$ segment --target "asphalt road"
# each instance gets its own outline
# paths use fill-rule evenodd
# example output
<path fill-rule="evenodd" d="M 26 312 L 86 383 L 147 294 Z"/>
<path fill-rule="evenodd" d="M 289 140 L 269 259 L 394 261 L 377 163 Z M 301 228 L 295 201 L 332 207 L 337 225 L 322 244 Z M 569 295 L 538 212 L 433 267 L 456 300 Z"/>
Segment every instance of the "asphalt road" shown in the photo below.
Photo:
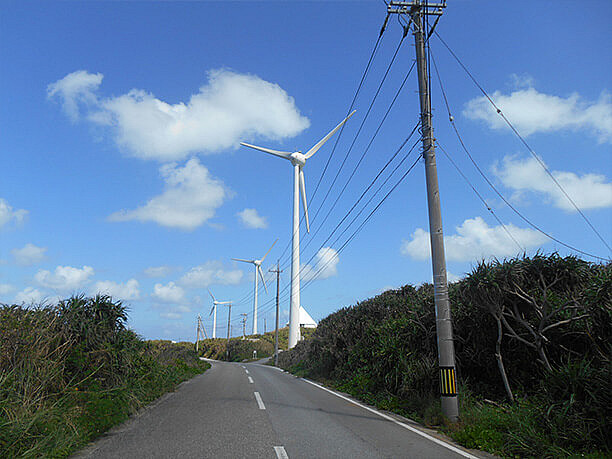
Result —
<path fill-rule="evenodd" d="M 280 371 L 276 368 L 257 364 L 240 364 L 213 361 L 211 369 L 180 386 L 177 391 L 162 398 L 151 407 L 113 430 L 75 456 L 79 458 L 335 458 L 437 458 L 490 457 L 477 452 L 468 452 L 443 440 L 436 434 L 420 428 L 412 422 L 398 416 L 381 413 L 305 380 Z"/>

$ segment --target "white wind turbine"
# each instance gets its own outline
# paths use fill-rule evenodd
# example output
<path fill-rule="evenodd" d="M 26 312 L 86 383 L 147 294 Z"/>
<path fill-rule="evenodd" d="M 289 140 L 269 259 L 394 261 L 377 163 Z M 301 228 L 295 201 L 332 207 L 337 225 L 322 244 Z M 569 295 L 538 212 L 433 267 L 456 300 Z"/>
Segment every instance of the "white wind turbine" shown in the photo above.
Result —
<path fill-rule="evenodd" d="M 266 286 L 261 266 L 262 263 L 271 250 L 278 240 L 277 238 L 270 248 L 262 258 L 258 260 L 257 259 L 251 260 L 232 258 L 232 260 L 249 263 L 253 264 L 255 268 L 254 289 L 254 296 L 253 319 L 253 335 L 257 335 L 257 323 L 258 319 L 257 315 L 258 299 L 258 274 L 260 276 L 266 292 L 267 294 L 267 286 Z"/>
<path fill-rule="evenodd" d="M 213 315 L 213 320 L 212 339 L 216 338 L 217 306 L 217 305 L 222 304 L 228 304 L 232 302 L 228 301 L 217 301 L 209 288 L 208 291 L 213 301 L 213 306 L 209 315 Z"/>
<path fill-rule="evenodd" d="M 294 168 L 293 207 L 292 255 L 291 276 L 290 312 L 289 333 L 289 348 L 293 348 L 300 339 L 299 319 L 300 299 L 300 277 L 299 273 L 300 269 L 299 253 L 299 195 L 301 195 L 305 216 L 307 230 L 309 233 L 309 221 L 308 216 L 304 174 L 303 170 L 307 159 L 311 158 L 356 111 L 353 111 L 340 123 L 307 152 L 303 155 L 301 151 L 293 152 L 284 152 L 256 146 L 241 141 L 241 145 L 271 154 L 291 161 Z"/>

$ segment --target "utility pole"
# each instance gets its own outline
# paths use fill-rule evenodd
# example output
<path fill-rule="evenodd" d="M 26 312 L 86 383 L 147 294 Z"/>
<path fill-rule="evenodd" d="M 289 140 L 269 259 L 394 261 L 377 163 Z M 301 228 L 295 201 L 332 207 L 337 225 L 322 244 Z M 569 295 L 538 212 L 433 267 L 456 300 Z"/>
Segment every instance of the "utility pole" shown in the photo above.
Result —
<path fill-rule="evenodd" d="M 199 345 L 200 327 L 200 315 L 198 315 L 197 322 L 196 342 L 196 353 L 198 353 L 199 349 Z"/>
<path fill-rule="evenodd" d="M 231 311 L 232 303 L 230 302 L 227 304 L 228 308 L 228 322 L 227 331 L 226 352 L 226 359 L 229 360 L 229 342 L 230 338 L 231 324 L 230 320 L 231 316 Z"/>
<path fill-rule="evenodd" d="M 266 318 L 264 318 L 264 334 L 265 334 L 267 330 L 266 323 Z"/>
<path fill-rule="evenodd" d="M 452 422 L 456 422 L 459 416 L 456 386 L 455 356 L 447 277 L 442 223 L 434 140 L 432 124 L 431 101 L 429 90 L 429 77 L 427 65 L 426 42 L 433 29 L 428 31 L 428 16 L 437 16 L 434 28 L 447 3 L 434 3 L 427 0 L 414 0 L 412 1 L 391 1 L 387 8 L 388 14 L 405 14 L 410 16 L 415 41 L 421 114 L 421 121 L 423 152 L 425 163 L 429 220 L 432 260 L 439 368 L 440 372 L 441 404 L 443 414 Z"/>
<path fill-rule="evenodd" d="M 243 313 L 240 315 L 244 318 L 242 319 L 243 329 L 243 340 L 245 339 L 246 335 L 246 327 L 247 313 Z"/>
<path fill-rule="evenodd" d="M 197 322 L 197 327 L 196 348 L 196 353 L 198 352 L 199 348 L 199 340 L 201 335 L 203 334 L 202 338 L 203 340 L 205 336 L 207 340 L 208 338 L 205 329 L 201 320 L 201 317 L 198 313 Z"/>
<path fill-rule="evenodd" d="M 275 342 L 274 363 L 276 367 L 278 364 L 278 355 L 279 351 L 278 346 L 278 341 L 279 319 L 279 282 L 281 270 L 280 271 L 279 260 L 277 260 L 277 267 L 275 271 L 271 269 L 268 271 L 277 273 L 277 281 L 276 304 L 276 317 L 275 338 Z"/>

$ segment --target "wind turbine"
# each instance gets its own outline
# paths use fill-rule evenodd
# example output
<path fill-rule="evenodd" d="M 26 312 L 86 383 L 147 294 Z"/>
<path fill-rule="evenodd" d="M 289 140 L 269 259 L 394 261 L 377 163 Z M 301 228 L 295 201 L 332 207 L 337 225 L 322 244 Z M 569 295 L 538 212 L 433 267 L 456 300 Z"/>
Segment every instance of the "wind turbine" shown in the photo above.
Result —
<path fill-rule="evenodd" d="M 309 220 L 308 216 L 304 174 L 303 169 L 307 160 L 313 156 L 342 126 L 356 111 L 353 111 L 340 123 L 331 131 L 309 150 L 304 154 L 300 151 L 292 152 L 284 152 L 256 146 L 241 141 L 241 145 L 271 154 L 291 161 L 294 169 L 293 204 L 292 258 L 291 271 L 290 319 L 289 334 L 289 348 L 293 348 L 299 340 L 300 336 L 299 321 L 300 296 L 299 225 L 299 195 L 301 194 L 305 217 L 307 230 L 309 233 Z"/>
<path fill-rule="evenodd" d="M 232 260 L 249 263 L 253 264 L 255 268 L 254 291 L 253 323 L 253 335 L 257 335 L 257 325 L 258 319 L 257 315 L 258 299 L 258 274 L 260 276 L 266 292 L 267 294 L 267 286 L 266 286 L 261 267 L 261 265 L 264 260 L 278 240 L 276 239 L 270 248 L 262 258 L 258 260 L 257 259 L 251 260 L 232 258 Z"/>
<path fill-rule="evenodd" d="M 217 309 L 217 305 L 222 304 L 228 304 L 232 302 L 226 301 L 217 301 L 209 288 L 208 291 L 213 301 L 213 306 L 209 315 L 213 315 L 213 320 L 212 339 L 216 338 L 216 329 Z"/>

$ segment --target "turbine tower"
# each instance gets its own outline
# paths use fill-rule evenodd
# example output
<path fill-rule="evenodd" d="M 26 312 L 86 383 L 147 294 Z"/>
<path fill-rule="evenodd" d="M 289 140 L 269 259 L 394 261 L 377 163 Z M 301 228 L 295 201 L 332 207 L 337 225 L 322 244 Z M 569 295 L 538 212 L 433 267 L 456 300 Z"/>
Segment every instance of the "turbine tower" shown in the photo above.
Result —
<path fill-rule="evenodd" d="M 262 258 L 258 260 L 257 259 L 251 260 L 232 258 L 232 260 L 253 264 L 255 268 L 254 287 L 254 295 L 253 318 L 253 330 L 252 334 L 255 335 L 257 334 L 257 323 L 258 319 L 257 315 L 258 301 L 258 274 L 260 276 L 266 292 L 267 294 L 267 289 L 263 275 L 261 265 L 271 250 L 278 240 L 277 238 L 270 248 Z"/>
<path fill-rule="evenodd" d="M 217 301 L 209 288 L 208 291 L 213 301 L 213 306 L 209 315 L 213 315 L 213 320 L 212 339 L 216 338 L 216 329 L 217 309 L 217 305 L 222 304 L 228 304 L 231 302 L 227 301 Z"/>
<path fill-rule="evenodd" d="M 293 348 L 300 339 L 299 319 L 300 299 L 300 281 L 299 222 L 299 195 L 301 194 L 305 217 L 307 230 L 309 233 L 309 224 L 305 186 L 305 181 L 303 169 L 307 159 L 311 158 L 356 111 L 353 111 L 340 123 L 331 131 L 309 150 L 303 155 L 301 151 L 293 152 L 284 152 L 256 146 L 241 141 L 241 145 L 271 154 L 291 161 L 294 169 L 293 200 L 292 253 L 291 276 L 290 313 L 289 332 L 289 348 Z"/>

